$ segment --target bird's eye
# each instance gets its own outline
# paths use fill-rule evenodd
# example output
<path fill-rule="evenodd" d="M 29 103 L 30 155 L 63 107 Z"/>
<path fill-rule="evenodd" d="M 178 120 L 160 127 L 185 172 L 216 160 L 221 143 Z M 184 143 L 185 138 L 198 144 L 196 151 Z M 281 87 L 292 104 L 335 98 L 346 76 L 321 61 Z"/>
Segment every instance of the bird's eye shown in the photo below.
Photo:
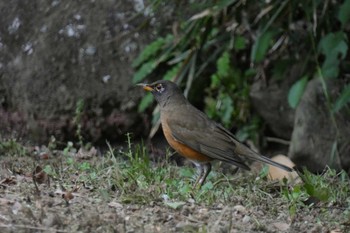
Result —
<path fill-rule="evenodd" d="M 162 84 L 157 84 L 156 87 L 157 92 L 162 93 L 164 90 L 164 88 Z"/>

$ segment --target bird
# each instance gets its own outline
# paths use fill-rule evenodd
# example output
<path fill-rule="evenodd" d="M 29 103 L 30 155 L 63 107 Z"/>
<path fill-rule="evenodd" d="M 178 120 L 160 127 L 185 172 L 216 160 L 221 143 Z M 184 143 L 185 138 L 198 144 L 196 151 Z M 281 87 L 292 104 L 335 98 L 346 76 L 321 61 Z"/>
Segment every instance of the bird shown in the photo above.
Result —
<path fill-rule="evenodd" d="M 174 82 L 166 80 L 159 80 L 150 84 L 140 83 L 136 85 L 142 86 L 144 90 L 152 93 L 160 108 L 160 120 L 165 138 L 169 144 L 177 153 L 190 160 L 196 167 L 198 171 L 198 175 L 192 189 L 201 188 L 211 170 L 211 161 L 217 160 L 231 164 L 246 170 L 251 170 L 243 160 L 248 159 L 253 160 L 269 164 L 290 172 L 294 169 L 276 162 L 252 150 L 241 142 L 228 130 L 220 124 L 211 119 L 204 113 L 195 107 L 188 101 L 179 87 Z"/>

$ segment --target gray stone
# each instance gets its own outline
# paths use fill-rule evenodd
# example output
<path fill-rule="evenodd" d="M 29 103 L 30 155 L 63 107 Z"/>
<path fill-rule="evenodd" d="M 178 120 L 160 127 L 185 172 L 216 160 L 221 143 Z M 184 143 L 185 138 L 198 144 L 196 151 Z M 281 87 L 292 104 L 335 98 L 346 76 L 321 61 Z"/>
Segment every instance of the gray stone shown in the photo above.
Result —
<path fill-rule="evenodd" d="M 293 134 L 289 150 L 289 156 L 298 167 L 306 166 L 310 170 L 314 172 L 319 172 L 323 170 L 326 165 L 336 169 L 344 169 L 349 172 L 350 164 L 350 119 L 349 106 L 334 114 L 334 121 L 332 120 L 330 107 L 328 106 L 326 97 L 321 83 L 319 79 L 313 79 L 308 83 L 301 100 L 296 110 L 295 117 Z M 345 83 L 340 80 L 328 80 L 327 87 L 331 101 L 335 101 Z M 336 147 L 335 153 L 331 152 Z"/>
<path fill-rule="evenodd" d="M 133 130 L 134 135 L 140 136 L 146 134 L 141 116 L 137 112 L 137 106 L 144 93 L 133 85 L 132 78 L 134 72 L 132 62 L 143 48 L 154 39 L 157 33 L 163 30 L 161 22 L 167 22 L 172 14 L 171 7 L 160 8 L 167 14 L 139 14 L 134 8 L 133 3 L 118 0 L 104 1 L 87 1 L 83 4 L 78 1 L 57 1 L 29 0 L 17 1 L 0 2 L 0 7 L 3 13 L 0 19 L 0 23 L 7 30 L 3 30 L 0 39 L 0 131 L 2 135 L 17 133 L 13 136 L 29 139 L 34 142 L 47 142 L 50 135 L 54 135 L 58 141 L 74 140 L 76 128 L 74 118 L 77 100 L 83 99 L 85 104 L 84 112 L 81 118 L 82 133 L 86 141 L 95 142 L 99 140 L 104 144 L 106 139 L 110 141 L 125 141 L 126 132 Z M 154 25 L 146 24 L 156 17 L 158 23 Z"/>
<path fill-rule="evenodd" d="M 287 98 L 289 90 L 293 83 L 300 78 L 302 69 L 300 67 L 304 64 L 295 64 L 289 71 L 288 73 L 284 74 L 284 77 L 273 77 L 268 80 L 261 78 L 254 83 L 251 88 L 250 93 L 250 97 L 254 108 L 267 124 L 269 128 L 275 135 L 277 137 L 289 140 L 291 136 L 293 128 L 294 119 L 294 115 L 295 111 L 289 106 Z"/>

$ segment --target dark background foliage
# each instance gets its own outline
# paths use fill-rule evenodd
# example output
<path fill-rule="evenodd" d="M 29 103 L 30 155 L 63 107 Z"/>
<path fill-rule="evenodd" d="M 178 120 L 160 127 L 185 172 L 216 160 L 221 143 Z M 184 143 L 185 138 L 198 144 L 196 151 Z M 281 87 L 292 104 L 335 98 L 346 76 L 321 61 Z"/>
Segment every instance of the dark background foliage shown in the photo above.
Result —
<path fill-rule="evenodd" d="M 261 133 L 275 137 L 290 140 L 296 123 L 295 110 L 298 106 L 310 81 L 318 79 L 321 89 L 318 98 L 323 98 L 319 104 L 327 107 L 314 112 L 317 115 L 327 115 L 327 120 L 322 120 L 324 124 L 335 127 L 335 133 L 330 133 L 327 137 L 329 141 L 343 141 L 349 148 L 349 142 L 338 131 L 339 127 L 348 127 L 350 122 L 337 119 L 337 113 L 349 117 L 350 85 L 350 58 L 348 50 L 350 7 L 350 1 L 244 1 L 227 0 L 223 1 L 206 1 L 188 5 L 189 13 L 179 16 L 172 26 L 172 32 L 160 37 L 146 47 L 132 65 L 137 69 L 132 82 L 137 83 L 145 80 L 170 79 L 178 83 L 184 90 L 184 94 L 198 107 L 204 110 L 209 116 L 235 131 L 240 140 L 253 139 L 257 144 L 265 141 L 258 140 Z M 145 95 L 139 106 L 139 112 L 149 108 L 153 100 L 151 95 Z M 159 115 L 156 108 L 153 122 L 156 130 Z M 313 129 L 316 137 L 322 137 L 323 132 Z M 158 3 L 158 8 L 163 4 L 158 1 L 153 1 Z M 282 90 L 274 95 L 276 89 Z"/>

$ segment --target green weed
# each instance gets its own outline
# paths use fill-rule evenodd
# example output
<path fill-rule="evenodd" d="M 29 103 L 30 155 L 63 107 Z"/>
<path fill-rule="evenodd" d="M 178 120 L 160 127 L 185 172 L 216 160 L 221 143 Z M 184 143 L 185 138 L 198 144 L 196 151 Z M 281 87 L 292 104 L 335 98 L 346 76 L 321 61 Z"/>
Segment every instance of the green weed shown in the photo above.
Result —
<path fill-rule="evenodd" d="M 73 121 L 76 126 L 76 136 L 78 137 L 79 145 L 82 146 L 83 146 L 82 126 L 82 119 L 84 108 L 84 101 L 83 99 L 79 99 L 76 104 L 75 113 Z"/>
<path fill-rule="evenodd" d="M 0 156 L 2 155 L 19 156 L 23 156 L 27 154 L 27 149 L 20 143 L 15 139 L 1 139 L 1 136 L 0 139 Z"/>
<path fill-rule="evenodd" d="M 300 209 L 309 207 L 310 208 L 315 205 L 319 205 L 325 207 L 329 207 L 335 205 L 339 205 L 345 208 L 349 208 L 349 204 L 350 198 L 349 199 L 350 187 L 349 176 L 343 171 L 338 173 L 333 169 L 327 168 L 324 173 L 320 175 L 316 175 L 304 169 L 302 174 L 300 173 L 301 178 L 303 182 L 302 184 L 298 184 L 291 188 L 283 188 L 282 192 L 284 196 L 288 200 L 289 204 L 289 212 L 291 216 L 295 216 Z"/>

